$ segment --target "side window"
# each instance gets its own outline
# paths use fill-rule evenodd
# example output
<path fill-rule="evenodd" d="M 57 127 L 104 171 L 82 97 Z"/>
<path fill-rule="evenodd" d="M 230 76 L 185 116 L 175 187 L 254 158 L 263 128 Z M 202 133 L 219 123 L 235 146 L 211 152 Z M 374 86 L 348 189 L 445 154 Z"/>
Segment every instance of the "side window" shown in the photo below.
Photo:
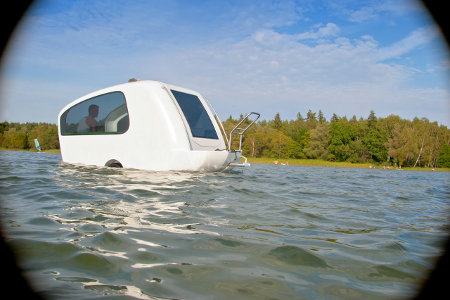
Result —
<path fill-rule="evenodd" d="M 218 139 L 218 136 L 209 116 L 200 100 L 197 96 L 173 90 L 170 90 L 176 99 L 185 116 L 186 119 L 190 127 L 192 135 L 195 137 L 213 139 Z"/>
<path fill-rule="evenodd" d="M 126 132 L 129 126 L 129 121 L 128 112 L 124 95 L 120 92 L 114 92 L 98 96 L 97 96 L 82 102 L 68 109 L 61 117 L 60 124 L 62 135 L 115 134 L 120 134 Z"/>

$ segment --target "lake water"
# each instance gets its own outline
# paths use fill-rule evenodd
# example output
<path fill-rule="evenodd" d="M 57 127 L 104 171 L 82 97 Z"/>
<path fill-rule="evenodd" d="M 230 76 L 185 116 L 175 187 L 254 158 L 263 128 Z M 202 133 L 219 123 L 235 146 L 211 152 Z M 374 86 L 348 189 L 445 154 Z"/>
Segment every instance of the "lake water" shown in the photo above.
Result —
<path fill-rule="evenodd" d="M 448 232 L 449 194 L 449 173 L 270 165 L 255 164 L 248 168 L 227 173 L 152 172 L 135 170 L 88 167 L 63 164 L 58 154 L 0 151 L 1 217 L 8 243 L 15 251 L 35 290 L 50 299 L 349 299 L 400 299 L 412 296 L 433 266 Z"/>

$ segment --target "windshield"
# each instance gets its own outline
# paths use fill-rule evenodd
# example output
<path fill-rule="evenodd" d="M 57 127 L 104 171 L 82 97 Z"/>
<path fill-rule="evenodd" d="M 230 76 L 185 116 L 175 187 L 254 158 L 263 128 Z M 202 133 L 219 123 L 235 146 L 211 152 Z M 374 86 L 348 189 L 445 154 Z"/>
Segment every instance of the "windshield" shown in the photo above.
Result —
<path fill-rule="evenodd" d="M 193 137 L 213 139 L 218 139 L 216 131 L 211 120 L 199 98 L 197 96 L 173 90 L 171 90 L 180 107 L 183 112 L 188 123 Z"/>

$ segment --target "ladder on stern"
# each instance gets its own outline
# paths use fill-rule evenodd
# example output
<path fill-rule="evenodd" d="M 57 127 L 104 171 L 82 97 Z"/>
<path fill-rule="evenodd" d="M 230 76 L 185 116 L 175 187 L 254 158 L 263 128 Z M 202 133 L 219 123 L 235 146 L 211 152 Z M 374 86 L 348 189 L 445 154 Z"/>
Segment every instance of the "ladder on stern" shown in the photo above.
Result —
<path fill-rule="evenodd" d="M 242 153 L 242 141 L 244 133 L 259 119 L 260 115 L 261 114 L 254 112 L 252 112 L 248 114 L 233 128 L 230 133 L 230 137 L 228 141 L 228 150 L 231 152 L 238 152 Z M 231 148 L 233 135 L 238 135 L 239 137 L 239 148 L 237 149 L 233 149 Z M 241 157 L 245 159 L 244 163 L 232 163 L 232 165 L 237 166 L 246 166 L 250 165 L 247 162 L 247 158 L 241 155 Z M 242 126 L 246 121 L 250 121 L 250 123 L 246 126 Z"/>

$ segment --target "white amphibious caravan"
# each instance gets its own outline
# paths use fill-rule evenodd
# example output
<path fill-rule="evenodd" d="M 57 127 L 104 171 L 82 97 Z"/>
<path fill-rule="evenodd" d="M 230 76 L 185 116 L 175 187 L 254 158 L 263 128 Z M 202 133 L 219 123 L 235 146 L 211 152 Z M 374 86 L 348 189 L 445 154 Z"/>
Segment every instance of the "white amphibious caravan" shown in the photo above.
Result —
<path fill-rule="evenodd" d="M 170 170 L 203 171 L 219 171 L 247 165 L 247 159 L 241 155 L 243 133 L 259 118 L 259 113 L 249 113 L 230 133 L 230 139 L 226 134 L 220 121 L 212 108 L 199 93 L 183 88 L 155 81 L 130 80 L 130 82 L 103 89 L 89 94 L 74 101 L 63 108 L 59 114 L 59 137 L 62 160 L 69 163 L 78 163 L 89 165 L 143 169 L 159 171 Z M 239 135 L 239 149 L 231 149 L 232 135 Z"/>

